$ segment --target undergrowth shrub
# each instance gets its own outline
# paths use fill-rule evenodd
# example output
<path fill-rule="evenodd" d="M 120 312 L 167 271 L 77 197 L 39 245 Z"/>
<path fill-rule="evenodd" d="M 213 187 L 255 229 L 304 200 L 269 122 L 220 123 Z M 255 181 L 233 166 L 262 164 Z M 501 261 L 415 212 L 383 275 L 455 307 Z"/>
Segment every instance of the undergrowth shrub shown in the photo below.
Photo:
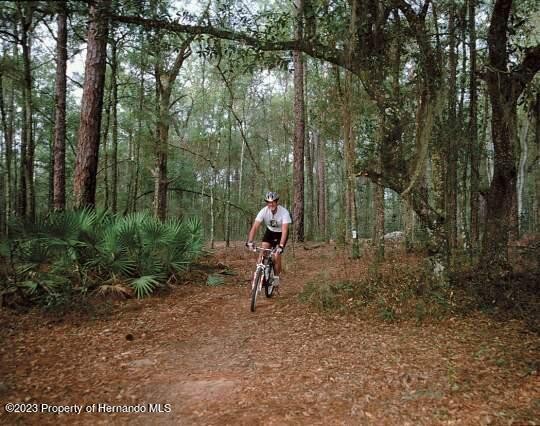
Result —
<path fill-rule="evenodd" d="M 163 223 L 148 213 L 134 213 L 123 217 L 87 209 L 86 210 L 55 213 L 41 217 L 33 224 L 14 223 L 10 228 L 10 238 L 0 244 L 0 278 L 3 282 L 0 292 L 3 302 L 19 304 L 40 304 L 50 307 L 71 303 L 76 299 L 91 293 L 144 297 L 165 283 L 174 279 L 188 268 L 190 264 L 202 251 L 202 230 L 200 221 L 195 218 L 186 220 L 170 219 Z"/>
<path fill-rule="evenodd" d="M 322 311 L 355 312 L 378 317 L 384 320 L 415 319 L 419 321 L 428 318 L 439 318 L 453 310 L 455 305 L 453 292 L 448 285 L 440 284 L 433 280 L 422 264 L 413 264 L 394 262 L 387 262 L 380 265 L 371 267 L 358 277 L 351 279 L 329 278 L 328 274 L 323 274 L 306 284 L 299 296 L 300 300 L 311 305 L 315 308 Z"/>
<path fill-rule="evenodd" d="M 489 314 L 500 320 L 516 319 L 524 321 L 528 328 L 536 333 L 540 333 L 540 271 L 534 270 L 523 272 L 511 272 L 499 273 L 478 268 L 466 268 L 451 274 L 452 286 L 462 293 L 460 309 L 464 311 L 480 310 Z"/>

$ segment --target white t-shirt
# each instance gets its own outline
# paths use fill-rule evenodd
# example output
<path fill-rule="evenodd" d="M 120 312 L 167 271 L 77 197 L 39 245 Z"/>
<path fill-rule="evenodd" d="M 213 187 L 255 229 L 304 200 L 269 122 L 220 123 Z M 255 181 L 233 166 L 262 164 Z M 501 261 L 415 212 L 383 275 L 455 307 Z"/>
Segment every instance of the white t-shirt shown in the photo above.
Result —
<path fill-rule="evenodd" d="M 265 207 L 256 215 L 255 221 L 262 222 L 264 221 L 268 229 L 274 232 L 282 232 L 282 223 L 288 224 L 292 223 L 291 217 L 287 209 L 278 204 L 277 210 L 274 215 L 269 207 Z"/>

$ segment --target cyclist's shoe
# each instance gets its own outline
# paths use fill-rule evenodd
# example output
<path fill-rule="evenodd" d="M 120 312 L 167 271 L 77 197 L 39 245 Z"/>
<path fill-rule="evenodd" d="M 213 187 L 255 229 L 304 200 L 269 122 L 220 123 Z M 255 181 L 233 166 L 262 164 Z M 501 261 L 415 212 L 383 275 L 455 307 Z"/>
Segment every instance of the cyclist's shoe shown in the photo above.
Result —
<path fill-rule="evenodd" d="M 273 281 L 273 286 L 277 288 L 278 286 L 279 288 L 280 281 L 280 277 L 276 276 L 274 276 Z"/>

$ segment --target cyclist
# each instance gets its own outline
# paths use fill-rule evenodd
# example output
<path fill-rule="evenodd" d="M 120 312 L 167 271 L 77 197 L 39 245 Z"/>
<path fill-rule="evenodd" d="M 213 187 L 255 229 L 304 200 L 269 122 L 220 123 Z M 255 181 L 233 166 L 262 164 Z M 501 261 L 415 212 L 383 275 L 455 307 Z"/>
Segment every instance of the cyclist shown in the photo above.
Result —
<path fill-rule="evenodd" d="M 280 282 L 281 262 L 281 257 L 288 239 L 288 226 L 292 222 L 290 214 L 288 210 L 282 206 L 278 204 L 279 196 L 277 193 L 271 191 L 266 193 L 265 197 L 266 207 L 260 210 L 256 217 L 248 235 L 248 239 L 246 246 L 253 250 L 254 244 L 253 240 L 260 225 L 263 221 L 266 226 L 266 230 L 262 240 L 262 248 L 276 248 L 275 254 L 274 271 L 274 286 L 278 287 Z"/>

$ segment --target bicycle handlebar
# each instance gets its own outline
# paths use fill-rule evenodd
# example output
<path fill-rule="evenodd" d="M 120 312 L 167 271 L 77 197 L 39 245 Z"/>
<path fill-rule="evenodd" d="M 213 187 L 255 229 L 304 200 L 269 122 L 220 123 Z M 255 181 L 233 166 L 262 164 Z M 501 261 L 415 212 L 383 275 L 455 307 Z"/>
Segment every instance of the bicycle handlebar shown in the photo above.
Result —
<path fill-rule="evenodd" d="M 258 252 L 256 251 L 269 252 L 274 253 L 276 250 L 276 248 L 269 249 L 261 247 L 253 246 L 253 249 L 249 251 Z"/>

